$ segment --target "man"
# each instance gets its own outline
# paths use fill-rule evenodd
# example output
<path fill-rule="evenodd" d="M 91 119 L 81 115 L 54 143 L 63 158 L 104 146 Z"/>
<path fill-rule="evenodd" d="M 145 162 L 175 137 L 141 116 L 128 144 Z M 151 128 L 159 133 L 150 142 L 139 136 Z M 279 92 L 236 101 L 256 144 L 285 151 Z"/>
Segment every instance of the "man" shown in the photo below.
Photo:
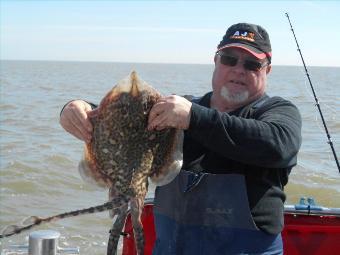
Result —
<path fill-rule="evenodd" d="M 268 33 L 261 26 L 245 23 L 240 23 L 230 26 L 219 45 L 214 59 L 215 67 L 212 79 L 213 91 L 200 98 L 194 98 L 190 101 L 183 97 L 172 95 L 161 99 L 152 108 L 149 115 L 148 128 L 160 130 L 169 127 L 173 127 L 185 130 L 183 153 L 183 167 L 178 177 L 169 184 L 156 189 L 154 210 L 156 231 L 156 241 L 153 254 L 283 254 L 281 232 L 283 228 L 283 204 L 285 200 L 284 187 L 287 183 L 289 174 L 297 159 L 297 154 L 301 144 L 301 119 L 298 109 L 290 102 L 279 97 L 270 97 L 265 94 L 267 76 L 271 70 L 271 47 Z M 66 105 L 61 115 L 61 125 L 68 131 L 80 139 L 87 141 L 91 138 L 91 126 L 87 117 L 91 112 L 91 106 L 83 101 L 77 100 Z"/>

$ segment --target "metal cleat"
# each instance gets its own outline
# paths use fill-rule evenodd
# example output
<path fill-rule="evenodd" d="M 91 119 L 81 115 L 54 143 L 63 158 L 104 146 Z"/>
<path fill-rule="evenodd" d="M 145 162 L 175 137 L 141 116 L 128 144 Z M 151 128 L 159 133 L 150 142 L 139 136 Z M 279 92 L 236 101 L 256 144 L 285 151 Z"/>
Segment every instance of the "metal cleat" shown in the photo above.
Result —
<path fill-rule="evenodd" d="M 41 230 L 30 233 L 29 238 L 29 245 L 12 245 L 8 248 L 3 250 L 0 255 L 56 255 L 67 254 L 71 255 L 76 255 L 80 254 L 79 248 L 64 248 L 58 247 L 58 243 L 60 235 L 60 233 L 56 231 L 50 230 Z"/>

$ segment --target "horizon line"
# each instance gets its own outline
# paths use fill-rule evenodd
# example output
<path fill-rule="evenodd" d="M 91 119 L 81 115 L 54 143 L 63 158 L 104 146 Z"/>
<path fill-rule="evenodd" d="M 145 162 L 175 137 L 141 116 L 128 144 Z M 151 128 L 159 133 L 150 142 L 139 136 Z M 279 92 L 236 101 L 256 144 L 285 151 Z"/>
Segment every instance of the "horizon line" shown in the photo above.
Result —
<path fill-rule="evenodd" d="M 94 60 L 59 60 L 39 59 L 1 59 L 0 57 L 0 61 L 12 61 L 41 62 L 70 62 L 91 63 L 113 63 L 134 64 L 158 64 L 179 65 L 214 65 L 214 63 L 204 63 L 176 62 L 142 62 L 144 61 L 139 62 L 121 61 L 101 60 L 102 61 Z M 272 64 L 272 66 L 286 66 L 303 67 L 303 65 L 289 64 Z M 314 65 L 307 65 L 307 67 L 329 67 L 340 68 L 340 65 L 338 66 Z"/>

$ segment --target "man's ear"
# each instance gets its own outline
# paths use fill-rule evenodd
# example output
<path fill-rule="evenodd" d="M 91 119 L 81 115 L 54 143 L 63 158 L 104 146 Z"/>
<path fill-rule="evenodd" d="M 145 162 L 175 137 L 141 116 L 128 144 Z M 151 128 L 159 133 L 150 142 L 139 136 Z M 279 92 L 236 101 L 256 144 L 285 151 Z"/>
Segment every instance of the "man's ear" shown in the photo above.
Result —
<path fill-rule="evenodd" d="M 217 58 L 217 54 L 215 54 L 214 57 L 214 62 L 216 65 Z"/>
<path fill-rule="evenodd" d="M 272 68 L 271 64 L 269 64 L 266 68 L 266 74 L 269 74 L 270 73 Z"/>

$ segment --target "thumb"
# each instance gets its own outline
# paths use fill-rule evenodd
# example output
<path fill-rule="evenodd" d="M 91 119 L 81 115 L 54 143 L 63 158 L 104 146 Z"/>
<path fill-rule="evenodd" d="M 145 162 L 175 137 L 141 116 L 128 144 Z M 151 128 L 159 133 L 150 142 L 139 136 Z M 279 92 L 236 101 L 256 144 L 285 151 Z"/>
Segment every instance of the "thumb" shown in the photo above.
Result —
<path fill-rule="evenodd" d="M 88 111 L 87 113 L 88 117 L 92 118 L 98 116 L 99 112 L 99 107 L 98 107 L 93 110 Z"/>

